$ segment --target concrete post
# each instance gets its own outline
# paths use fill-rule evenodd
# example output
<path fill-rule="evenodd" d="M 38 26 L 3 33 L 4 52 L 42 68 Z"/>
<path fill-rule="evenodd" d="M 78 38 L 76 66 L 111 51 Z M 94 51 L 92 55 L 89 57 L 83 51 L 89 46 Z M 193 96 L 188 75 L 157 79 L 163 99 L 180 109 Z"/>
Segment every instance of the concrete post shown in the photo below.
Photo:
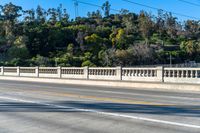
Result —
<path fill-rule="evenodd" d="M 120 66 L 118 67 L 116 67 L 116 80 L 122 80 L 122 67 Z"/>
<path fill-rule="evenodd" d="M 159 82 L 164 82 L 164 67 L 162 66 L 156 67 L 157 69 L 157 77 Z"/>
<path fill-rule="evenodd" d="M 84 68 L 84 79 L 87 79 L 88 81 L 89 77 L 89 67 L 87 66 L 85 67 Z"/>
<path fill-rule="evenodd" d="M 4 68 L 5 67 L 1 66 L 1 71 L 0 75 L 2 75 L 3 77 L 4 73 Z"/>
<path fill-rule="evenodd" d="M 37 66 L 36 65 L 35 72 L 36 77 L 39 77 L 39 67 Z"/>
<path fill-rule="evenodd" d="M 21 67 L 17 66 L 17 76 L 20 76 L 20 68 Z"/>
<path fill-rule="evenodd" d="M 62 78 L 61 68 L 62 69 L 59 65 L 59 67 L 57 67 L 57 72 L 58 78 Z"/>

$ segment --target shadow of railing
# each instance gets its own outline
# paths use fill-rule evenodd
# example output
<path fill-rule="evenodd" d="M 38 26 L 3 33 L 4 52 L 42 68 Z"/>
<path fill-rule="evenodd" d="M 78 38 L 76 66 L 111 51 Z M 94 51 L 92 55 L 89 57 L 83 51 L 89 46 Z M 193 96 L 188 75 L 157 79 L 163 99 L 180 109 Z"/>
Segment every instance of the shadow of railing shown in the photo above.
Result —
<path fill-rule="evenodd" d="M 82 112 L 82 110 L 76 110 L 78 109 L 82 109 L 97 110 L 106 112 L 121 113 L 132 113 L 145 114 L 164 115 L 179 116 L 196 117 L 200 117 L 200 106 L 192 105 L 177 106 L 175 105 L 154 105 L 134 104 L 129 104 L 113 103 L 95 102 L 89 103 L 78 101 L 60 101 L 62 102 L 49 103 L 49 105 L 42 104 L 14 102 L 1 102 L 0 105 L 0 112 L 67 112 Z M 52 106 L 55 105 L 60 105 L 60 107 L 58 106 Z"/>

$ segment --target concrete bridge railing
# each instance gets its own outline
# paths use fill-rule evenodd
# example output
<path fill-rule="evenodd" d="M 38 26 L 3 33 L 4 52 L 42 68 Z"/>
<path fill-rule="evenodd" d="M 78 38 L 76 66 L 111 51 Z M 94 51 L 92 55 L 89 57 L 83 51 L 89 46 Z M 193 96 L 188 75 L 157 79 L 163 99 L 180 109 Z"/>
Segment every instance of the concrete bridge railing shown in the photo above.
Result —
<path fill-rule="evenodd" d="M 117 80 L 128 81 L 159 82 L 165 82 L 186 83 L 191 83 L 200 84 L 200 68 L 168 68 L 160 67 L 142 68 L 110 67 L 1 67 L 0 70 L 0 75 L 3 76 L 11 76 L 32 77 L 54 78 L 82 79 L 86 79 L 105 80 Z"/>

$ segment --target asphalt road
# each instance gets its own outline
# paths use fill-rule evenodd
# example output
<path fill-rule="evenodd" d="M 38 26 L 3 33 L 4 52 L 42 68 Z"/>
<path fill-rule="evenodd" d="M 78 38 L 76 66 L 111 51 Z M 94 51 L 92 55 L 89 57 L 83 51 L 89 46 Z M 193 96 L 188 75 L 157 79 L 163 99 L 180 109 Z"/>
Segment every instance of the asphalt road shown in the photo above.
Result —
<path fill-rule="evenodd" d="M 117 88 L 107 88 L 79 86 L 38 83 L 7 81 L 0 81 L 0 133 L 200 133 L 200 93 L 184 92 L 172 92 L 156 90 L 133 89 Z"/>

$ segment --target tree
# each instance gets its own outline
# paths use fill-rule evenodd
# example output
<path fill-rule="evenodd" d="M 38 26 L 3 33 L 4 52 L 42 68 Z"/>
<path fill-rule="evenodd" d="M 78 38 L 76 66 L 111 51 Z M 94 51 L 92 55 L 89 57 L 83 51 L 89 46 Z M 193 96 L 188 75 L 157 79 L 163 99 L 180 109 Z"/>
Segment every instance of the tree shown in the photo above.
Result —
<path fill-rule="evenodd" d="M 198 55 L 199 53 L 200 55 L 200 42 L 195 40 L 191 40 L 187 41 L 184 41 L 182 42 L 180 47 L 182 47 L 180 48 L 187 52 L 190 56 L 194 56 L 193 57 Z"/>
<path fill-rule="evenodd" d="M 85 50 L 84 43 L 84 38 L 88 35 L 82 31 L 79 31 L 77 34 L 76 41 L 80 46 L 81 50 L 84 51 Z"/>
<path fill-rule="evenodd" d="M 4 21 L 9 21 L 14 23 L 15 22 L 16 22 L 18 17 L 22 15 L 21 14 L 20 12 L 22 11 L 22 7 L 21 6 L 17 6 L 13 4 L 11 2 L 3 6 L 1 6 L 1 10 L 3 15 L 2 18 L 3 16 Z"/>
<path fill-rule="evenodd" d="M 49 22 L 53 24 L 55 24 L 57 21 L 59 17 L 59 12 L 58 14 L 57 9 L 53 8 L 49 8 L 47 12 L 47 13 L 49 17 Z"/>
<path fill-rule="evenodd" d="M 115 55 L 116 59 L 115 62 L 116 60 L 116 65 L 119 66 L 126 66 L 129 61 L 128 59 L 130 56 L 127 50 L 116 50 Z"/>
<path fill-rule="evenodd" d="M 58 20 L 61 21 L 62 21 L 63 17 L 63 13 L 62 4 L 60 4 L 57 8 L 57 12 Z"/>
<path fill-rule="evenodd" d="M 167 30 L 167 32 L 171 39 L 175 39 L 177 35 L 177 24 L 176 20 L 177 18 L 172 16 L 172 14 L 170 13 L 166 13 L 165 16 L 165 26 Z"/>
<path fill-rule="evenodd" d="M 107 1 L 102 5 L 102 9 L 104 12 L 105 17 L 108 17 L 110 14 L 110 9 L 111 5 L 110 5 L 109 1 Z"/>
<path fill-rule="evenodd" d="M 87 48 L 87 49 L 97 55 L 98 54 L 98 50 L 99 52 L 100 50 L 103 46 L 103 39 L 99 36 L 96 34 L 92 34 L 91 36 L 87 36 L 85 37 L 85 41 L 88 47 Z"/>
<path fill-rule="evenodd" d="M 102 65 L 105 66 L 113 66 L 115 62 L 115 53 L 116 49 L 112 48 L 105 50 L 104 52 L 100 53 L 102 55 L 98 55 L 102 57 L 100 58 L 102 61 Z"/>
<path fill-rule="evenodd" d="M 151 36 L 153 27 L 153 23 L 151 19 L 151 16 L 147 13 L 143 11 L 141 11 L 138 19 L 139 21 L 139 28 L 141 32 L 143 37 L 144 37 L 145 41 L 145 44 L 149 44 L 149 37 Z"/>
<path fill-rule="evenodd" d="M 12 47 L 8 49 L 8 54 L 9 58 L 13 59 L 14 58 L 24 59 L 28 59 L 29 58 L 29 54 L 28 49 L 24 46 L 21 47 L 13 46 Z"/>
<path fill-rule="evenodd" d="M 84 61 L 81 66 L 84 67 L 86 66 L 91 67 L 95 67 L 96 65 L 89 60 L 85 61 Z"/>
<path fill-rule="evenodd" d="M 125 49 L 125 48 L 127 44 L 125 31 L 123 29 L 119 29 L 117 34 L 116 37 L 116 42 L 117 48 L 121 49 Z"/>
<path fill-rule="evenodd" d="M 188 19 L 185 23 L 185 28 L 184 26 L 186 33 L 186 37 L 190 39 L 198 39 L 198 38 L 200 34 L 200 25 L 199 21 L 189 20 Z"/>
<path fill-rule="evenodd" d="M 15 35 L 14 37 L 14 30 L 16 26 L 15 26 L 17 23 L 17 18 L 21 16 L 22 7 L 14 5 L 15 4 L 9 3 L 3 6 L 1 6 L 2 17 L 0 18 L 3 18 L 3 25 L 5 26 L 3 26 L 5 30 L 5 34 L 8 41 L 7 44 L 10 45 L 13 43 Z"/>
<path fill-rule="evenodd" d="M 32 58 L 32 62 L 33 60 L 35 62 L 35 66 L 39 66 L 43 67 L 46 66 L 50 66 L 50 62 L 49 58 L 38 55 L 37 56 Z"/>
<path fill-rule="evenodd" d="M 25 15 L 24 21 L 28 23 L 36 21 L 35 20 L 35 13 L 34 9 L 30 9 L 32 10 L 25 10 L 24 13 L 26 16 Z"/>
<path fill-rule="evenodd" d="M 63 9 L 62 20 L 62 22 L 66 22 L 64 23 L 68 22 L 69 18 L 69 14 L 68 14 L 66 9 Z"/>
<path fill-rule="evenodd" d="M 37 18 L 37 22 L 42 23 L 44 23 L 46 20 L 46 12 L 39 4 L 36 10 Z"/>
<path fill-rule="evenodd" d="M 122 18 L 122 25 L 126 27 L 125 28 L 126 32 L 131 33 L 137 33 L 138 31 L 138 26 L 137 25 L 138 21 L 137 23 L 138 16 L 137 15 L 133 13 L 129 13 L 129 11 L 123 10 L 122 12 L 121 10 Z"/>
<path fill-rule="evenodd" d="M 124 29 L 121 28 L 117 30 L 117 33 L 115 33 L 115 30 L 110 36 L 110 38 L 114 47 L 118 49 L 125 49 L 126 48 L 128 44 L 127 43 L 127 35 L 125 33 Z"/>
<path fill-rule="evenodd" d="M 162 10 L 158 10 L 158 16 L 156 17 L 156 21 L 155 28 L 157 31 L 159 35 L 159 39 L 162 40 L 162 45 L 163 43 L 163 36 L 165 32 L 166 28 L 165 30 L 165 17 L 164 19 L 165 15 L 164 15 Z"/>
<path fill-rule="evenodd" d="M 45 56 L 49 55 L 49 53 L 52 49 L 51 45 L 49 45 L 48 37 L 46 36 L 49 36 L 49 28 L 45 26 L 38 27 L 36 26 L 37 27 L 28 28 L 26 32 L 26 36 L 29 38 L 27 43 L 27 47 L 29 51 L 32 56 L 35 56 L 39 54 L 40 55 Z"/>
<path fill-rule="evenodd" d="M 136 62 L 138 65 L 153 64 L 154 64 L 154 54 L 155 54 L 152 48 L 146 45 L 137 44 L 135 45 L 129 48 L 131 49 L 128 50 L 133 51 L 130 53 L 134 54 L 131 56 L 134 56 L 136 60 Z"/>
<path fill-rule="evenodd" d="M 71 43 L 67 46 L 67 52 L 71 55 L 69 56 L 73 56 L 74 52 L 74 45 L 75 44 Z"/>
<path fill-rule="evenodd" d="M 89 18 L 95 19 L 99 19 L 103 16 L 101 16 L 101 13 L 98 9 L 95 13 L 95 11 L 91 12 L 88 12 L 87 15 Z"/>

